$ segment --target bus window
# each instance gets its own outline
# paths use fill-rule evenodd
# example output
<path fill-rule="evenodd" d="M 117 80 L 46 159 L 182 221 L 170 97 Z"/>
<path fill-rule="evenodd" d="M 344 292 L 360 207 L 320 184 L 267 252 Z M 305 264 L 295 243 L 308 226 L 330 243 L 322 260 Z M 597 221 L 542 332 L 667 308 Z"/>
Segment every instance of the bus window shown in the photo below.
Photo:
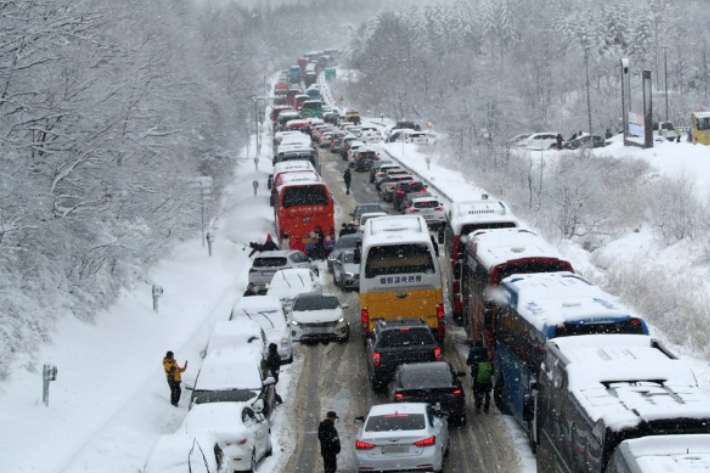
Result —
<path fill-rule="evenodd" d="M 409 245 L 387 246 L 377 246 L 370 248 L 367 257 L 365 268 L 365 278 L 371 278 L 382 275 L 400 274 L 407 273 L 420 273 L 433 274 L 435 270 L 431 253 L 426 244 L 407 244 Z"/>
<path fill-rule="evenodd" d="M 282 198 L 282 207 L 287 208 L 296 206 L 313 205 L 329 205 L 329 200 L 325 186 L 321 185 L 316 185 L 312 186 L 299 186 L 289 187 L 284 190 L 284 194 Z"/>
<path fill-rule="evenodd" d="M 572 271 L 571 266 L 565 261 L 542 259 L 540 260 L 531 260 L 525 261 L 521 264 L 512 264 L 510 263 L 500 266 L 495 276 L 494 284 L 498 284 L 507 277 L 515 274 L 548 273 L 555 272 Z"/>

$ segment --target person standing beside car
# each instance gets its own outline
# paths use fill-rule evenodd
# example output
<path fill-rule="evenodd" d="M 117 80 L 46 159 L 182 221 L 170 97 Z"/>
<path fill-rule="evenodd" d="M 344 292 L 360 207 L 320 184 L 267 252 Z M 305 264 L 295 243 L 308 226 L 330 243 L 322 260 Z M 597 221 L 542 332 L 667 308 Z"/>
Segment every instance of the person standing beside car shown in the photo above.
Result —
<path fill-rule="evenodd" d="M 266 360 L 266 366 L 270 374 L 275 380 L 274 391 L 276 388 L 276 384 L 278 383 L 281 363 L 281 358 L 277 350 L 278 346 L 274 343 L 270 343 L 268 349 L 268 354 Z M 275 390 L 274 394 L 276 403 L 282 404 L 282 399 Z"/>
<path fill-rule="evenodd" d="M 341 448 L 338 433 L 334 425 L 338 417 L 335 411 L 328 411 L 325 419 L 319 424 L 318 433 L 318 438 L 320 442 L 321 454 L 324 465 L 324 473 L 335 473 L 337 470 L 337 456 L 340 452 Z"/>
<path fill-rule="evenodd" d="M 166 375 L 168 384 L 170 388 L 171 398 L 171 404 L 177 408 L 181 395 L 181 373 L 187 370 L 188 362 L 185 362 L 184 367 L 180 367 L 174 357 L 174 353 L 172 351 L 168 351 L 163 360 L 163 365 Z"/>

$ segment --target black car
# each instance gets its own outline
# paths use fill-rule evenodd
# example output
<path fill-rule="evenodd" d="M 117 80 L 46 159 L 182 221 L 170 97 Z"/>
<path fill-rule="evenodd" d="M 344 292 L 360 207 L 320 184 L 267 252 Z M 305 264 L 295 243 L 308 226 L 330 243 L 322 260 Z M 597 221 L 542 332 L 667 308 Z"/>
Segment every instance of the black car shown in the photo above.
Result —
<path fill-rule="evenodd" d="M 368 149 L 361 151 L 357 151 L 354 157 L 354 165 L 355 171 L 360 172 L 364 172 L 370 170 L 375 161 L 377 161 L 379 158 L 376 152 Z"/>
<path fill-rule="evenodd" d="M 391 165 L 393 164 L 392 160 L 385 159 L 381 159 L 379 160 L 374 162 L 371 167 L 369 171 L 370 176 L 369 177 L 369 182 L 374 184 L 375 180 L 375 176 L 380 167 L 386 165 Z"/>
<path fill-rule="evenodd" d="M 391 379 L 399 365 L 406 363 L 441 361 L 441 349 L 425 321 L 417 319 L 398 319 L 389 321 L 379 321 L 375 326 L 372 336 L 366 340 L 366 356 L 369 376 L 373 389 L 382 389 Z"/>
<path fill-rule="evenodd" d="M 561 148 L 568 150 L 573 150 L 583 148 L 595 148 L 604 147 L 607 145 L 606 141 L 603 137 L 595 135 L 585 135 L 566 142 Z"/>
<path fill-rule="evenodd" d="M 462 371 L 456 373 L 448 362 L 430 362 L 426 363 L 407 363 L 399 366 L 396 371 L 392 380 L 388 386 L 390 402 L 424 402 L 434 405 L 439 403 L 442 410 L 449 413 L 449 419 L 461 424 L 466 424 L 466 398 L 460 378 L 467 374 Z"/>
<path fill-rule="evenodd" d="M 403 204 L 406 194 L 413 193 L 425 193 L 427 190 L 427 186 L 421 181 L 413 180 L 415 181 L 406 181 L 400 182 L 395 185 L 395 191 L 393 197 L 393 201 L 394 209 L 398 211 L 403 211 Z"/>
<path fill-rule="evenodd" d="M 360 216 L 366 213 L 382 212 L 386 212 L 379 203 L 363 203 L 357 205 L 354 210 L 350 215 L 353 219 L 353 224 L 359 227 L 360 221 Z"/>
<path fill-rule="evenodd" d="M 383 201 L 388 202 L 392 202 L 396 193 L 395 188 L 399 183 L 404 182 L 414 182 L 414 177 L 410 175 L 406 174 L 391 174 L 386 177 L 382 182 L 378 191 L 379 196 Z"/>

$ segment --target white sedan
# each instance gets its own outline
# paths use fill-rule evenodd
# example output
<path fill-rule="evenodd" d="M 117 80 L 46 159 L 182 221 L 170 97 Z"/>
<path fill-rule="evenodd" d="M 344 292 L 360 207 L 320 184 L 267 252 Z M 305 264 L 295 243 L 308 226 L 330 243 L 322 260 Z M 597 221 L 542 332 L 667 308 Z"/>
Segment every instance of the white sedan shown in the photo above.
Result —
<path fill-rule="evenodd" d="M 449 447 L 449 439 L 447 415 L 434 409 L 431 405 L 424 403 L 377 404 L 371 408 L 367 418 L 359 417 L 354 420 L 363 424 L 356 437 L 354 458 L 357 471 L 427 471 L 442 472 L 444 465 L 444 459 Z"/>
<path fill-rule="evenodd" d="M 246 403 L 223 402 L 196 405 L 189 411 L 178 431 L 193 435 L 205 433 L 212 433 L 223 445 L 225 455 L 232 460 L 235 471 L 254 471 L 260 461 L 271 455 L 273 450 L 270 435 L 270 424 L 263 414 Z"/>
<path fill-rule="evenodd" d="M 329 293 L 308 293 L 299 295 L 294 299 L 292 311 L 292 338 L 303 343 L 323 341 L 336 341 L 343 344 L 349 340 L 349 325 L 344 316 L 343 309 L 349 308 L 348 304 L 341 305 L 337 297 Z"/>

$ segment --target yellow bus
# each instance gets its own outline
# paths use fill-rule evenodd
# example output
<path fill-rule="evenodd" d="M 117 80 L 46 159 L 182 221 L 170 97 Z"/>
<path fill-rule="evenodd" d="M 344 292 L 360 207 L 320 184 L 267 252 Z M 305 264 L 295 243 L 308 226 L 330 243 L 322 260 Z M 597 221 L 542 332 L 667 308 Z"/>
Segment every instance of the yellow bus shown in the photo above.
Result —
<path fill-rule="evenodd" d="M 692 136 L 692 142 L 705 145 L 710 145 L 710 112 L 691 112 Z"/>
<path fill-rule="evenodd" d="M 360 259 L 360 302 L 362 329 L 363 336 L 368 337 L 372 332 L 377 321 L 399 319 L 422 319 L 427 323 L 440 343 L 443 343 L 445 332 L 443 285 L 437 254 L 426 222 L 421 216 L 384 216 L 367 221 L 364 228 Z"/>

